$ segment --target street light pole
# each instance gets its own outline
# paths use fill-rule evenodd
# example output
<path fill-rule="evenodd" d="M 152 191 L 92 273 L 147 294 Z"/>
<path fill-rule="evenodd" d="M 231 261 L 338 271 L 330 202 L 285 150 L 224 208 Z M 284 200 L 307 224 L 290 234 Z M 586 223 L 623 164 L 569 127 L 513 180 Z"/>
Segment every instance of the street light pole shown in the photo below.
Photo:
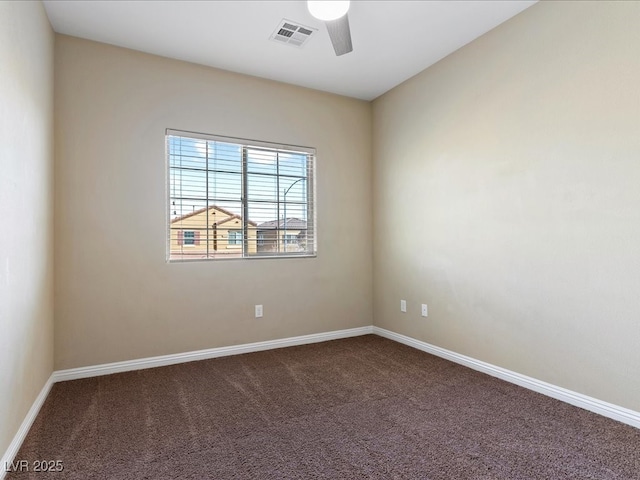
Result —
<path fill-rule="evenodd" d="M 287 242 L 286 233 L 287 229 L 286 202 L 286 196 L 287 194 L 291 189 L 294 185 L 302 180 L 304 180 L 304 178 L 300 178 L 294 182 L 285 190 L 283 194 L 284 204 L 284 219 L 283 223 L 284 227 L 283 231 L 284 245 L 284 250 L 286 253 L 287 249 Z"/>

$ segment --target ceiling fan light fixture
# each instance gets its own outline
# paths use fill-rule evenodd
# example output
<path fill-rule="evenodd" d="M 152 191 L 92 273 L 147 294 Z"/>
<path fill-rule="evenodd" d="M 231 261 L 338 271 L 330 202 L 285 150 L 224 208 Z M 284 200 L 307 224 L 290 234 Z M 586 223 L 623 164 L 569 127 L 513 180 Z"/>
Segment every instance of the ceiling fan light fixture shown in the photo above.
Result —
<path fill-rule="evenodd" d="M 331 21 L 342 17 L 347 14 L 350 4 L 350 0 L 307 0 L 308 11 L 317 19 L 325 21 Z"/>

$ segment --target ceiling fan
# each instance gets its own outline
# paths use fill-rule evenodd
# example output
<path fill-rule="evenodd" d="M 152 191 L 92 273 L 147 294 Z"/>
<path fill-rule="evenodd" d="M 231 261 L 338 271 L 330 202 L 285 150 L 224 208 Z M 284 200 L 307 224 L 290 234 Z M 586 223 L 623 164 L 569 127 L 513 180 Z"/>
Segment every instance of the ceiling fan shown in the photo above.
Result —
<path fill-rule="evenodd" d="M 352 51 L 353 49 L 347 12 L 348 12 L 350 4 L 349 0 L 340 1 L 336 0 L 307 0 L 308 11 L 317 19 L 324 21 L 332 43 L 336 55 L 340 56 Z"/>

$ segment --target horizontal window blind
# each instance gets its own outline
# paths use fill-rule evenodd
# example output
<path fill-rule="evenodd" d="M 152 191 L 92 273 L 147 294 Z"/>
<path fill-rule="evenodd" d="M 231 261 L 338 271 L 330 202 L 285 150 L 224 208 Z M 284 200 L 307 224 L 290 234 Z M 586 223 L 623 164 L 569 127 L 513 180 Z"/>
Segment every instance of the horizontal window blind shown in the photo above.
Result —
<path fill-rule="evenodd" d="M 315 149 L 258 141 L 253 141 L 171 130 L 166 131 L 169 212 L 168 221 L 167 258 L 171 261 L 241 258 L 316 256 L 314 182 Z"/>

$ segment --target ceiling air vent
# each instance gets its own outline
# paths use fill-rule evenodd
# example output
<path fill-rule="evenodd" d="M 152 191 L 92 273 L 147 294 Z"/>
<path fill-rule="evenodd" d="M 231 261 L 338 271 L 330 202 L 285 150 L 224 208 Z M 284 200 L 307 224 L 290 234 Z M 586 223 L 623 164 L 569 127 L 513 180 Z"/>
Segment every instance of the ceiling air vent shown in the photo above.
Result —
<path fill-rule="evenodd" d="M 284 43 L 299 47 L 302 47 L 310 37 L 317 29 L 305 26 L 298 23 L 283 19 L 275 30 L 270 39 L 282 43 Z"/>

